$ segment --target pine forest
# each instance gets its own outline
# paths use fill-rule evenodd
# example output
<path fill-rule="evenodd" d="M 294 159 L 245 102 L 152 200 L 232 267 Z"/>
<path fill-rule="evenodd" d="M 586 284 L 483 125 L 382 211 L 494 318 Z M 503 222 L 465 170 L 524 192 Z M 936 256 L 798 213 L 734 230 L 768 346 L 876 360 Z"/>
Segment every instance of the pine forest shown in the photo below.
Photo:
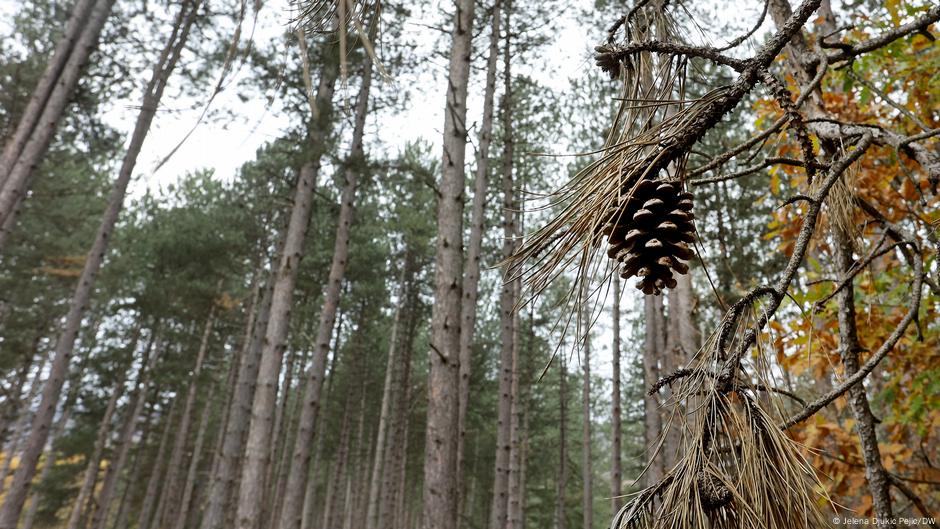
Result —
<path fill-rule="evenodd" d="M 940 527 L 940 2 L 930 0 L 0 0 L 0 529 L 810 529 L 845 526 Z"/>

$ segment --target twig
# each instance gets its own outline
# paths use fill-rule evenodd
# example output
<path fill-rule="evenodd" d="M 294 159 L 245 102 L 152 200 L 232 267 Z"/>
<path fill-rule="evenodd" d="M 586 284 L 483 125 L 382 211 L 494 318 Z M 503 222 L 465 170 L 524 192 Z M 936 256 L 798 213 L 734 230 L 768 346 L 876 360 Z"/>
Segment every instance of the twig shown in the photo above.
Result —
<path fill-rule="evenodd" d="M 912 297 L 908 311 L 885 342 L 859 370 L 837 387 L 814 401 L 782 424 L 781 428 L 785 430 L 805 420 L 843 394 L 856 384 L 861 382 L 889 353 L 904 334 L 908 326 L 914 319 L 919 309 L 921 297 L 921 289 L 923 282 L 923 263 L 919 252 L 915 246 L 914 259 L 914 284 L 912 290 Z"/>

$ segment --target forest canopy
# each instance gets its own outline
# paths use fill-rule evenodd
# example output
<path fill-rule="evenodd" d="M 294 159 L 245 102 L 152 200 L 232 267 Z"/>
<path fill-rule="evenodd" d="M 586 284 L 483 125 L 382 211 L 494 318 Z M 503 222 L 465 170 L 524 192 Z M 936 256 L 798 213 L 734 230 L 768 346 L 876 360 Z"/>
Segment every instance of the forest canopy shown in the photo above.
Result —
<path fill-rule="evenodd" d="M 40 0 L 0 4 L 0 443 L 0 529 L 511 529 L 538 528 L 685 529 L 817 528 L 841 525 L 938 526 L 940 476 L 940 6 L 929 0 L 760 0 L 739 4 L 683 1 L 380 0 Z"/>

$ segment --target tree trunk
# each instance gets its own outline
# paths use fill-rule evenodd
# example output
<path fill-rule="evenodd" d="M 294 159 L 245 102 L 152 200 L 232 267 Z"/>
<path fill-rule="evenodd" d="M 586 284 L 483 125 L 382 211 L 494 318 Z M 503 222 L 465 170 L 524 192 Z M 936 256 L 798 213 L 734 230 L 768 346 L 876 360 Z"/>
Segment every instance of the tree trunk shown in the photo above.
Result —
<path fill-rule="evenodd" d="M 380 488 L 386 468 L 386 438 L 392 403 L 393 376 L 397 365 L 399 349 L 399 330 L 401 323 L 402 313 L 405 308 L 408 297 L 409 272 L 412 268 L 413 257 L 410 251 L 406 248 L 399 283 L 399 297 L 390 335 L 383 390 L 378 429 L 374 445 L 375 453 L 369 483 L 368 501 L 366 519 L 366 529 L 375 529 L 378 521 L 379 499 Z"/>
<path fill-rule="evenodd" d="M 281 482 L 286 480 L 285 473 L 289 471 L 283 463 L 287 459 L 283 453 L 287 448 L 290 441 L 290 435 L 292 419 L 288 409 L 291 398 L 298 353 L 297 348 L 292 348 L 288 355 L 285 370 L 284 380 L 280 392 L 280 403 L 277 408 L 273 428 L 271 458 L 272 464 L 269 465 L 266 480 L 268 484 L 269 494 L 267 503 L 270 514 L 265 518 L 271 520 L 270 524 L 276 527 L 280 514 L 279 500 L 282 496 L 283 490 Z M 305 305 L 305 299 L 299 305 Z"/>
<path fill-rule="evenodd" d="M 315 164 L 309 163 L 304 165 L 298 177 L 290 221 L 272 295 L 270 317 L 265 334 L 253 403 L 240 485 L 236 521 L 238 529 L 257 529 L 261 520 L 265 488 L 264 479 L 269 457 L 273 417 L 282 356 L 287 336 L 294 288 L 301 258 L 303 254 L 304 241 L 312 207 L 313 180 L 316 176 Z"/>
<path fill-rule="evenodd" d="M 76 86 L 89 56 L 97 43 L 100 32 L 110 13 L 114 0 L 79 0 L 66 26 L 66 31 L 59 43 L 47 68 L 34 91 L 14 134 L 5 146 L 0 162 L 0 225 L 6 230 L 13 227 L 6 222 L 13 214 L 28 188 L 33 170 L 39 164 L 56 132 L 60 120 Z M 15 509 L 5 516 L 18 514 L 19 510 Z"/>
<path fill-rule="evenodd" d="M 880 519 L 892 519 L 892 509 L 890 493 L 890 477 L 884 467 L 877 442 L 875 419 L 871 411 L 863 381 L 848 389 L 848 401 L 857 424 L 857 429 L 875 516 Z M 850 280 L 848 285 L 837 294 L 840 344 L 840 352 L 845 370 L 844 376 L 850 376 L 860 368 L 859 353 L 864 350 L 859 343 L 854 302 L 854 281 Z M 790 56 L 790 70 L 797 78 L 805 81 L 811 74 L 804 69 L 802 59 L 814 54 L 807 45 L 801 32 L 797 32 L 787 45 Z M 854 264 L 852 244 L 849 235 L 834 227 L 836 265 L 841 274 L 846 274 Z M 779 28 L 783 25 L 792 12 L 789 2 L 785 0 L 772 0 L 769 5 L 772 18 Z M 810 108 L 808 117 L 827 119 L 831 118 L 821 103 L 821 95 L 817 89 L 807 101 Z M 820 30 L 829 34 L 837 30 L 829 4 L 824 1 L 820 11 Z M 831 154 L 842 148 L 837 139 L 817 133 L 824 150 Z M 887 527 L 893 527 L 894 523 L 886 523 Z"/>
<path fill-rule="evenodd" d="M 0 442 L 0 446 L 5 447 L 9 441 L 16 437 L 10 431 L 17 423 L 22 397 L 22 389 L 26 386 L 34 359 L 34 355 L 26 355 L 22 364 L 8 385 L 10 389 L 8 395 L 0 405 Z M 4 449 L 3 453 L 5 470 L 0 475 L 0 494 L 4 489 L 4 483 L 7 475 L 11 452 Z M 36 341 L 41 340 L 44 333 L 39 333 Z M 45 362 L 46 355 L 42 355 L 42 362 Z M 36 350 L 35 343 L 31 350 Z"/>
<path fill-rule="evenodd" d="M 158 337 L 154 337 L 144 356 L 147 360 L 136 382 L 135 395 L 127 409 L 128 415 L 125 419 L 120 436 L 118 450 L 106 472 L 92 519 L 92 529 L 105 529 L 115 488 L 129 453 L 133 436 L 136 431 L 137 421 L 148 399 L 149 389 L 152 374 L 158 360 L 164 349 L 164 342 Z M 148 350 L 153 347 L 152 353 Z"/>
<path fill-rule="evenodd" d="M 307 377 L 302 407 L 294 453 L 285 491 L 279 529 L 299 529 L 302 519 L 304 494 L 310 470 L 311 450 L 315 433 L 314 428 L 319 411 L 321 394 L 330 342 L 341 295 L 342 285 L 348 259 L 350 230 L 353 221 L 354 205 L 364 158 L 363 138 L 372 78 L 372 61 L 365 61 L 361 84 L 356 103 L 354 128 L 351 148 L 344 173 L 345 181 L 341 197 L 339 216 L 330 271 L 315 343 L 313 363 Z"/>
<path fill-rule="evenodd" d="M 323 435 L 317 436 L 315 449 L 311 466 L 312 471 L 309 477 L 304 499 L 304 509 L 301 529 L 312 529 L 318 517 L 322 518 L 325 502 L 316 502 L 317 480 L 317 472 L 320 466 L 319 464 L 322 460 L 326 434 Z M 325 398 L 321 402 L 321 406 L 325 406 L 333 396 L 333 387 L 340 349 L 340 338 L 342 334 L 343 315 L 340 310 L 334 333 L 333 353 L 326 376 Z M 317 431 L 323 432 L 323 427 L 325 420 L 325 414 L 318 414 Z M 315 511 L 319 507 L 321 512 Z"/>
<path fill-rule="evenodd" d="M 84 506 L 91 494 L 99 472 L 101 461 L 110 431 L 111 425 L 111 420 L 122 392 L 124 380 L 124 376 L 119 376 L 113 387 L 103 416 L 101 420 L 92 452 L 87 462 L 81 486 L 78 494 L 72 506 L 66 527 L 70 529 L 77 529 Z"/>
<path fill-rule="evenodd" d="M 418 313 L 419 294 L 420 290 L 414 281 L 415 267 L 409 271 L 409 280 L 403 319 L 403 335 L 400 347 L 402 352 L 401 367 L 396 380 L 395 405 L 393 422 L 396 426 L 392 436 L 392 441 L 388 444 L 386 457 L 390 462 L 390 471 L 386 473 L 383 485 L 384 495 L 379 510 L 379 520 L 383 521 L 382 528 L 400 527 L 398 515 L 398 501 L 403 492 L 408 450 L 412 392 L 411 385 L 411 368 L 416 330 L 419 318 Z"/>
<path fill-rule="evenodd" d="M 496 72 L 499 50 L 501 0 L 495 0 L 491 17 L 491 34 L 487 62 L 486 81 L 484 90 L 483 111 L 476 162 L 469 242 L 464 270 L 459 357 L 458 436 L 456 478 L 458 489 L 458 529 L 461 525 L 465 502 L 464 457 L 466 430 L 466 420 L 469 398 L 469 386 L 471 373 L 472 351 L 477 309 L 481 262 L 482 243 L 485 220 L 485 211 L 489 165 L 489 150 L 492 137 Z"/>
<path fill-rule="evenodd" d="M 193 413 L 196 403 L 197 391 L 201 382 L 200 378 L 207 353 L 210 338 L 216 315 L 216 307 L 213 305 L 207 318 L 201 338 L 197 356 L 188 387 L 179 424 L 176 430 L 176 434 L 168 465 L 165 490 L 168 497 L 166 504 L 166 511 L 161 513 L 157 519 L 159 527 L 170 526 L 175 523 L 179 513 L 181 488 L 179 482 L 179 474 L 184 466 L 184 458 L 189 436 L 189 431 Z M 207 402 L 206 407 L 210 407 Z"/>
<path fill-rule="evenodd" d="M 324 529 L 336 529 L 341 527 L 343 516 L 340 512 L 340 505 L 344 505 L 345 491 L 344 485 L 348 464 L 351 431 L 350 424 L 351 404 L 352 398 L 347 394 L 344 399 L 342 427 L 340 433 L 340 437 L 334 463 L 335 467 L 332 473 L 327 496 L 326 509 L 324 521 Z"/>
<path fill-rule="evenodd" d="M 645 296 L 644 301 L 644 316 L 646 329 L 643 354 L 644 389 L 649 388 L 656 383 L 660 375 L 659 360 L 662 355 L 660 343 L 662 316 L 662 301 L 660 296 Z M 662 479 L 664 472 L 662 456 L 658 449 L 662 432 L 662 424 L 658 397 L 654 395 L 646 394 L 644 398 L 644 432 L 646 451 L 651 460 L 645 475 L 647 485 L 655 484 Z"/>
<path fill-rule="evenodd" d="M 509 270 L 506 266 L 500 296 L 501 340 L 498 417 L 494 483 L 489 525 L 490 529 L 502 529 L 509 523 L 510 489 L 514 467 L 513 456 L 518 444 L 518 411 L 517 403 L 519 390 L 518 369 L 518 319 L 515 311 L 517 300 L 517 282 L 508 276 Z M 505 139 L 502 156 L 503 228 L 502 256 L 505 261 L 515 253 L 517 236 L 516 213 L 517 207 L 515 198 L 513 174 L 512 104 L 510 57 L 510 16 L 511 6 L 508 1 L 505 8 L 506 18 L 503 82 L 505 93 L 503 97 L 501 113 Z"/>
<path fill-rule="evenodd" d="M 70 397 L 64 405 L 63 411 L 50 434 L 45 453 L 45 461 L 37 483 L 41 484 L 47 479 L 51 471 L 55 465 L 55 442 L 63 432 L 70 419 L 74 398 Z M 41 499 L 41 491 L 34 490 L 23 522 L 22 529 L 32 529 Z M 77 390 L 71 392 L 77 396 Z M 116 402 L 117 399 L 111 398 Z"/>
<path fill-rule="evenodd" d="M 590 363 L 591 351 L 590 328 L 590 314 L 587 308 L 589 304 L 585 302 L 584 315 L 582 319 L 584 323 L 584 338 L 582 352 L 582 420 L 582 470 L 583 492 L 583 529 L 593 529 L 593 475 L 592 466 L 593 460 L 592 456 L 591 409 L 591 372 Z"/>
<path fill-rule="evenodd" d="M 432 315 L 429 358 L 428 400 L 424 471 L 424 495 L 422 524 L 425 529 L 451 529 L 457 525 L 457 485 L 455 478 L 457 444 L 460 343 L 462 273 L 463 210 L 465 175 L 467 93 L 472 51 L 471 47 L 474 0 L 457 0 L 446 93 L 442 173 L 439 185 L 434 300 Z"/>
<path fill-rule="evenodd" d="M 13 484 L 0 511 L 0 529 L 12 529 L 16 526 L 53 418 L 85 310 L 91 299 L 96 278 L 102 264 L 114 226 L 123 204 L 124 195 L 140 150 L 148 131 L 165 86 L 182 50 L 199 6 L 199 0 L 194 0 L 189 11 L 184 3 L 170 38 L 159 59 L 147 88 L 132 136 L 94 242 L 87 257 L 72 300 L 62 334 L 57 341 L 53 363 L 31 431 L 30 438 L 16 473 Z M 17 172 L 27 155 L 28 144 L 10 175 L 10 179 L 0 195 L 0 217 L 12 205 L 2 201 L 11 185 L 18 195 L 21 191 L 16 185 Z M 110 7 L 111 0 L 99 0 L 102 23 Z M 95 40 L 100 27 L 85 30 L 94 30 Z M 93 13 L 92 20 L 99 15 Z M 0 224 L 7 219 L 0 218 Z"/>
<path fill-rule="evenodd" d="M 164 473 L 163 471 L 171 430 L 174 423 L 177 402 L 174 400 L 170 407 L 166 419 L 166 424 L 163 431 L 155 460 L 149 475 L 147 487 L 136 525 L 137 529 L 150 529 L 156 513 L 160 512 L 160 506 L 156 505 Z"/>
<path fill-rule="evenodd" d="M 525 411 L 525 401 L 521 386 L 521 376 L 520 343 L 518 329 L 518 317 L 514 317 L 514 327 L 512 401 L 510 445 L 510 473 L 506 528 L 511 529 L 522 529 L 522 505 L 524 493 L 523 472 L 524 463 L 523 447 L 525 436 L 523 418 Z"/>
<path fill-rule="evenodd" d="M 184 529 L 189 515 L 197 474 L 201 460 L 206 434 L 210 420 L 210 413 L 213 407 L 212 403 L 215 393 L 214 385 L 206 398 L 206 403 L 200 418 L 198 430 L 194 444 L 185 482 L 181 493 L 182 495 L 175 521 L 173 525 L 174 529 Z M 167 520 L 171 520 L 168 515 Z"/>
<path fill-rule="evenodd" d="M 126 476 L 124 487 L 118 505 L 118 509 L 115 522 L 111 529 L 121 529 L 128 526 L 127 521 L 129 514 L 129 501 L 132 497 L 139 482 L 136 478 L 140 476 L 139 471 L 144 457 L 143 453 L 150 436 L 152 423 L 150 413 L 148 413 L 144 422 L 140 438 L 137 444 L 137 448 L 133 463 Z"/>
<path fill-rule="evenodd" d="M 513 455 L 513 463 L 516 467 L 513 487 L 516 491 L 511 495 L 509 521 L 507 527 L 510 529 L 523 529 L 525 525 L 526 476 L 527 470 L 528 444 L 528 411 L 527 406 L 522 405 L 523 408 L 520 427 L 518 452 Z"/>
<path fill-rule="evenodd" d="M 6 142 L 0 161 L 0 190 L 3 187 L 10 170 L 20 155 L 25 145 L 33 133 L 45 106 L 47 105 L 50 96 L 56 88 L 60 77 L 75 48 L 94 6 L 94 0 L 79 0 L 73 7 L 63 33 L 43 73 L 34 89 L 13 133 Z"/>
<path fill-rule="evenodd" d="M 622 478 L 622 440 L 621 397 L 621 365 L 620 308 L 621 286 L 619 272 L 615 270 L 613 276 L 612 335 L 613 333 L 612 352 L 612 454 L 611 479 L 612 512 L 616 514 L 623 503 Z"/>
<path fill-rule="evenodd" d="M 559 465 L 556 500 L 555 529 L 567 529 L 566 519 L 567 515 L 566 502 L 566 488 L 568 475 L 567 434 L 567 361 L 563 352 L 558 356 L 559 362 Z"/>
<path fill-rule="evenodd" d="M 865 473 L 873 501 L 874 516 L 883 520 L 893 519 L 893 513 L 890 492 L 891 480 L 883 464 L 878 444 L 876 429 L 876 421 L 871 411 L 864 384 L 858 383 L 848 389 L 848 401 L 856 422 L 856 428 L 865 465 Z M 859 353 L 865 349 L 860 345 L 857 331 L 854 298 L 854 281 L 850 280 L 847 286 L 837 294 L 840 352 L 845 371 L 844 376 L 848 377 L 856 373 L 860 368 Z M 852 255 L 853 251 L 850 237 L 837 227 L 834 227 L 836 262 L 841 276 L 850 273 L 855 263 Z"/>
<path fill-rule="evenodd" d="M 18 398 L 13 399 L 13 409 L 19 412 L 14 424 L 14 429 L 6 450 L 3 467 L 0 471 L 0 493 L 5 492 L 5 483 L 11 469 L 13 457 L 18 451 L 27 434 L 27 428 L 31 421 L 30 407 L 43 384 L 42 376 L 48 359 L 48 355 L 40 353 L 40 360 L 34 377 L 31 383 L 25 399 L 21 397 L 21 388 L 17 387 L 15 391 Z M 36 337 L 33 350 L 41 339 L 41 335 Z M 29 364 L 24 369 L 24 377 L 28 374 Z"/>
<path fill-rule="evenodd" d="M 291 399 L 289 408 L 284 411 L 289 422 L 285 431 L 284 438 L 278 460 L 277 480 L 274 500 L 274 504 L 277 508 L 275 520 L 279 522 L 282 513 L 283 499 L 286 492 L 287 482 L 291 462 L 296 443 L 299 409 L 301 405 L 300 395 L 304 394 L 305 386 L 302 379 L 296 391 L 296 398 Z M 309 362 L 309 349 L 305 349 L 298 370 L 298 376 L 302 377 L 303 371 Z M 306 489 L 304 495 L 306 499 Z"/>
<path fill-rule="evenodd" d="M 215 468 L 209 489 L 207 505 L 200 525 L 201 529 L 222 529 L 240 470 L 255 388 L 259 370 L 263 338 L 270 314 L 272 292 L 274 285 L 275 275 L 272 271 L 264 286 L 255 291 L 248 314 L 240 356 L 236 386 L 229 405 L 227 422 L 225 426 L 221 448 L 217 454 Z M 284 248 L 280 248 L 276 255 L 280 256 Z"/>

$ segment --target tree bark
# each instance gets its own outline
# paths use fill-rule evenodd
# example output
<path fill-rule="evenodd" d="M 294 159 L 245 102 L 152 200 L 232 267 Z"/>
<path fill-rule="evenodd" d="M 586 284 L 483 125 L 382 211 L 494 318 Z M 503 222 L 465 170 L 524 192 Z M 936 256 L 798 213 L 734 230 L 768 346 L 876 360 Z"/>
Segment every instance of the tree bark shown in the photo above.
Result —
<path fill-rule="evenodd" d="M 294 288 L 299 267 L 303 255 L 304 241 L 312 207 L 313 182 L 316 177 L 315 164 L 307 163 L 302 168 L 298 177 L 290 220 L 272 294 L 270 317 L 265 334 L 250 421 L 240 484 L 236 520 L 237 529 L 257 529 L 261 520 L 265 487 L 264 480 L 266 467 L 269 461 L 272 424 L 282 356 L 287 336 Z"/>
<path fill-rule="evenodd" d="M 662 307 L 661 296 L 645 296 L 644 301 L 644 316 L 646 329 L 644 341 L 643 360 L 644 388 L 648 388 L 657 382 L 660 375 L 659 360 L 662 355 L 661 341 Z M 644 398 L 644 432 L 646 453 L 651 460 L 645 474 L 647 484 L 651 485 L 659 482 L 664 474 L 662 454 L 657 451 L 662 433 L 662 424 L 658 396 L 646 394 Z"/>
<path fill-rule="evenodd" d="M 199 0 L 193 0 L 188 12 L 186 3 L 181 9 L 171 36 L 156 65 L 146 91 L 130 142 L 95 239 L 86 260 L 72 299 L 62 335 L 58 339 L 49 378 L 43 391 L 42 399 L 32 425 L 30 437 L 10 490 L 0 512 L 0 529 L 12 529 L 16 526 L 50 428 L 83 317 L 92 295 L 96 278 L 104 259 L 112 232 L 123 204 L 124 195 L 140 150 L 148 131 L 165 86 L 182 50 L 199 6 Z M 12 204 L 5 204 L 3 198 L 11 187 L 17 195 L 21 192 L 16 183 L 19 169 L 27 157 L 28 144 L 12 170 L 6 186 L 0 194 L 0 218 Z M 110 9 L 111 0 L 100 0 L 86 31 L 94 31 L 94 40 L 100 30 L 96 16 L 103 21 Z M 42 150 L 49 144 L 46 139 Z"/>
<path fill-rule="evenodd" d="M 107 469 L 92 519 L 92 529 L 106 529 L 108 517 L 116 484 L 125 464 L 131 447 L 133 435 L 136 431 L 137 421 L 147 401 L 152 374 L 158 360 L 164 349 L 164 342 L 158 337 L 154 337 L 151 342 L 154 351 L 148 350 L 145 354 L 146 361 L 136 383 L 135 395 L 128 407 L 128 414 L 123 424 L 117 453 L 113 457 L 112 463 Z"/>
<path fill-rule="evenodd" d="M 177 427 L 165 481 L 165 492 L 168 496 L 165 512 L 160 513 L 158 520 L 159 527 L 172 526 L 175 522 L 179 512 L 181 487 L 179 483 L 179 474 L 185 465 L 184 460 L 185 454 L 193 412 L 196 404 L 197 391 L 201 382 L 200 378 L 208 349 L 209 341 L 216 317 L 216 307 L 213 305 L 207 318 L 203 331 L 194 367 L 190 379 L 180 421 Z"/>
<path fill-rule="evenodd" d="M 223 434 L 223 438 L 209 489 L 206 508 L 200 525 L 201 529 L 222 529 L 225 519 L 226 510 L 230 503 L 240 470 L 255 388 L 259 370 L 264 334 L 270 314 L 272 292 L 276 275 L 272 272 L 263 286 L 255 291 L 245 328 L 235 391 L 231 398 L 228 413 L 228 418 Z M 283 248 L 275 254 L 279 257 Z"/>
<path fill-rule="evenodd" d="M 503 529 L 509 522 L 510 483 L 512 474 L 514 443 L 518 443 L 518 410 L 516 406 L 518 391 L 518 319 L 515 311 L 517 300 L 517 282 L 510 278 L 507 266 L 504 270 L 504 281 L 501 288 L 500 301 L 501 340 L 498 418 L 496 440 L 495 475 L 489 525 L 490 529 Z M 502 154 L 503 232 L 502 258 L 506 260 L 513 255 L 517 247 L 516 202 L 514 194 L 513 161 L 511 79 L 509 39 L 510 35 L 510 15 L 511 5 L 507 2 L 505 10 L 507 19 L 505 32 L 503 81 L 505 93 L 502 103 L 502 124 L 504 131 L 504 149 Z"/>
<path fill-rule="evenodd" d="M 406 248 L 399 283 L 398 305 L 394 315 L 389 342 L 384 381 L 378 428 L 374 445 L 375 451 L 369 482 L 368 502 L 366 518 L 366 529 L 375 529 L 378 521 L 379 501 L 380 488 L 386 471 L 387 433 L 391 412 L 393 393 L 393 380 L 400 352 L 399 343 L 399 330 L 401 325 L 402 313 L 406 306 L 408 297 L 409 273 L 413 266 L 413 257 L 410 251 Z"/>
<path fill-rule="evenodd" d="M 559 362 L 559 461 L 559 467 L 556 498 L 555 529 L 566 529 L 567 525 L 566 492 L 568 474 L 567 435 L 567 362 L 564 353 L 558 356 Z"/>
<path fill-rule="evenodd" d="M 860 442 L 875 516 L 884 520 L 892 520 L 893 514 L 890 492 L 890 477 L 884 467 L 878 446 L 875 419 L 872 413 L 863 380 L 848 390 L 848 401 L 856 422 L 856 428 Z M 840 347 L 840 353 L 845 370 L 845 376 L 850 376 L 860 369 L 859 354 L 863 349 L 859 343 L 854 302 L 854 281 L 850 280 L 848 285 L 837 294 Z M 813 55 L 799 30 L 791 39 L 787 47 L 791 55 L 789 65 L 794 76 L 805 81 L 811 74 L 804 69 L 800 59 Z M 851 241 L 848 235 L 838 228 L 834 227 L 836 267 L 843 274 L 847 273 L 854 264 Z M 792 12 L 789 2 L 785 0 L 770 0 L 769 9 L 776 25 L 781 27 Z M 810 118 L 830 118 L 823 105 L 821 95 L 817 89 L 808 100 Z M 823 131 L 810 128 L 819 138 L 823 148 L 830 156 L 840 148 L 841 138 L 834 138 Z M 824 1 L 820 9 L 821 30 L 831 34 L 837 30 L 830 6 Z M 886 527 L 893 527 L 894 523 L 886 523 Z"/>
<path fill-rule="evenodd" d="M 79 392 L 77 385 L 73 382 L 70 389 L 69 394 L 63 405 L 63 410 L 53 429 L 49 437 L 45 453 L 46 459 L 39 477 L 37 483 L 43 483 L 48 477 L 55 464 L 55 442 L 64 431 L 70 420 L 74 404 Z M 32 497 L 23 522 L 22 529 L 32 529 L 40 502 L 41 496 L 41 492 L 35 489 L 32 493 Z"/>
<path fill-rule="evenodd" d="M 11 468 L 13 457 L 18 451 L 27 434 L 27 428 L 31 421 L 30 406 L 43 384 L 42 377 L 49 356 L 41 353 L 39 363 L 25 399 L 21 397 L 21 388 L 16 388 L 17 398 L 13 399 L 13 409 L 19 412 L 14 424 L 14 430 L 11 435 L 11 439 L 7 445 L 3 466 L 0 470 L 0 493 L 5 492 L 5 484 Z M 33 344 L 33 350 L 42 337 L 38 335 Z M 24 367 L 24 380 L 28 373 L 30 365 Z"/>
<path fill-rule="evenodd" d="M 296 443 L 284 496 L 279 529 L 299 529 L 302 519 L 304 495 L 309 474 L 315 425 L 320 406 L 320 400 L 330 342 L 340 299 L 348 259 L 350 231 L 353 221 L 354 207 L 364 155 L 363 139 L 372 77 L 372 61 L 365 61 L 361 84 L 356 103 L 354 128 L 351 148 L 344 173 L 345 181 L 341 197 L 340 210 L 331 266 L 316 338 L 313 362 L 307 377 L 297 434 L 299 442 Z"/>
<path fill-rule="evenodd" d="M 583 517 L 583 529 L 593 529 L 593 475 L 591 408 L 591 369 L 590 365 L 591 353 L 590 326 L 590 314 L 587 308 L 589 304 L 585 302 L 582 320 L 586 322 L 584 328 L 584 338 L 582 352 L 582 444 L 582 473 L 583 491 L 582 495 Z"/>
<path fill-rule="evenodd" d="M 340 437 L 334 463 L 335 463 L 328 489 L 325 515 L 324 520 L 324 529 L 336 529 L 341 527 L 342 517 L 339 507 L 345 498 L 344 479 L 347 472 L 351 431 L 350 425 L 351 399 L 347 393 L 344 400 L 342 426 L 340 432 Z"/>
<path fill-rule="evenodd" d="M 312 529 L 318 517 L 322 519 L 323 512 L 315 511 L 318 507 L 322 510 L 326 502 L 316 502 L 317 482 L 317 475 L 323 455 L 326 434 L 316 437 L 316 445 L 311 466 L 311 476 L 309 477 L 304 499 L 304 509 L 301 529 Z M 340 340 L 342 333 L 343 316 L 340 310 L 334 333 L 334 341 L 332 349 L 334 353 L 330 361 L 330 365 L 325 378 L 326 382 L 325 397 L 320 404 L 324 408 L 327 403 L 331 402 L 338 358 L 341 349 Z M 323 427 L 325 420 L 325 414 L 318 414 L 317 431 L 323 432 Z"/>
<path fill-rule="evenodd" d="M 617 513 L 623 504 L 622 475 L 622 429 L 621 406 L 621 365 L 620 308 L 621 286 L 619 273 L 615 270 L 613 276 L 612 332 L 613 337 L 612 348 L 612 453 L 611 480 L 612 512 Z"/>
<path fill-rule="evenodd" d="M 865 465 L 865 473 L 873 501 L 874 516 L 883 520 L 893 519 L 893 512 L 890 491 L 891 480 L 883 464 L 878 444 L 876 429 L 876 421 L 871 410 L 864 383 L 859 383 L 848 389 L 848 401 L 856 422 L 856 428 Z M 854 375 L 860 368 L 859 353 L 865 349 L 860 345 L 857 331 L 854 298 L 854 281 L 850 280 L 847 286 L 837 294 L 840 352 L 846 376 Z M 848 235 L 838 228 L 834 228 L 836 261 L 840 274 L 849 274 L 854 264 L 852 245 Z"/>
<path fill-rule="evenodd" d="M 9 173 L 36 127 L 50 96 L 57 87 L 57 82 L 74 51 L 95 4 L 94 0 L 79 0 L 73 7 L 63 33 L 42 75 L 36 85 L 14 131 L 5 144 L 0 160 L 0 189 L 2 189 Z"/>
<path fill-rule="evenodd" d="M 111 390 L 111 396 L 108 401 L 104 414 L 101 420 L 92 452 L 88 459 L 79 492 L 72 506 L 66 527 L 70 529 L 77 529 L 85 504 L 90 497 L 99 472 L 101 461 L 110 431 L 111 425 L 111 420 L 122 392 L 125 377 L 119 376 Z"/>
<path fill-rule="evenodd" d="M 28 188 L 33 171 L 40 162 L 57 130 L 58 124 L 77 84 L 87 60 L 97 43 L 100 32 L 110 13 L 114 0 L 96 0 L 86 16 L 82 16 L 88 7 L 83 1 L 76 5 L 75 19 L 69 21 L 64 39 L 75 38 L 74 27 L 80 27 L 80 33 L 74 42 L 59 42 L 63 54 L 66 48 L 71 48 L 68 58 L 60 68 L 54 68 L 63 56 L 53 57 L 51 74 L 58 70 L 53 86 L 44 101 L 28 104 L 29 116 L 24 115 L 24 130 L 15 132 L 13 142 L 6 147 L 3 156 L 0 193 L 0 225 L 7 227 L 6 221 L 13 213 Z M 15 514 L 19 515 L 25 496 L 16 489 L 4 505 L 10 503 L 10 510 L 4 508 L 5 514 L 0 514 L 0 523 L 5 528 L 10 525 L 5 520 Z M 43 88 L 52 79 L 41 79 L 36 95 L 41 95 Z M 47 425 L 43 439 L 48 434 Z"/>
<path fill-rule="evenodd" d="M 491 16 L 491 33 L 488 53 L 481 128 L 479 133 L 473 199 L 471 209 L 471 226 L 464 271 L 461 316 L 458 412 L 458 436 L 456 478 L 458 489 L 458 529 L 461 525 L 465 502 L 464 457 L 466 430 L 466 419 L 468 407 L 473 343 L 476 319 L 481 263 L 482 242 L 485 225 L 485 212 L 489 167 L 489 152 L 492 136 L 497 65 L 499 52 L 501 0 L 495 0 Z"/>
<path fill-rule="evenodd" d="M 457 0 L 456 5 L 446 95 L 442 173 L 438 188 L 438 207 L 434 299 L 432 314 L 429 359 L 428 398 L 424 471 L 423 512 L 422 524 L 425 529 L 451 529 L 457 525 L 457 485 L 455 478 L 457 444 L 461 308 L 463 272 L 463 210 L 465 175 L 467 93 L 472 51 L 471 41 L 475 0 Z"/>
<path fill-rule="evenodd" d="M 396 385 L 394 418 L 392 422 L 396 425 L 391 441 L 388 446 L 386 458 L 390 461 L 390 471 L 386 474 L 383 485 L 384 495 L 379 510 L 379 520 L 384 521 L 383 528 L 400 528 L 399 499 L 404 495 L 411 416 L 411 402 L 413 395 L 411 384 L 411 368 L 416 330 L 420 318 L 418 314 L 420 289 L 414 281 L 415 267 L 409 273 L 409 279 L 406 302 L 403 318 L 403 335 L 400 345 L 402 356 L 400 363 L 401 368 L 397 374 Z M 417 263 L 412 264 L 417 268 Z"/>
<path fill-rule="evenodd" d="M 174 529 L 184 529 L 189 516 L 197 474 L 202 457 L 204 443 L 210 420 L 210 413 L 213 407 L 212 403 L 215 393 L 214 385 L 206 398 L 206 402 L 201 415 L 198 428 L 186 477 L 181 494 L 180 506 L 173 525 Z"/>
<path fill-rule="evenodd" d="M 157 451 L 157 455 L 149 475 L 147 486 L 136 526 L 139 529 L 151 529 L 153 518 L 153 514 L 160 511 L 159 505 L 156 505 L 163 475 L 164 461 L 166 459 L 171 429 L 174 423 L 176 407 L 176 400 L 171 405 L 166 418 L 166 422 Z"/>

